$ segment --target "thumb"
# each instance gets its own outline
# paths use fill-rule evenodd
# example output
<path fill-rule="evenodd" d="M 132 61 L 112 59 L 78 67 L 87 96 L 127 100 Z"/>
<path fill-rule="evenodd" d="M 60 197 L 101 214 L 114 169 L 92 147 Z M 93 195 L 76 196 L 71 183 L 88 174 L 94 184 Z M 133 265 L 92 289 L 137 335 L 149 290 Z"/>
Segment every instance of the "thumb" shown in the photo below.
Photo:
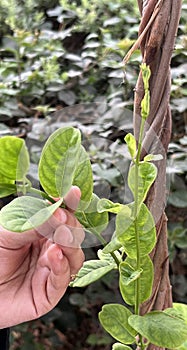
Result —
<path fill-rule="evenodd" d="M 70 190 L 66 195 L 64 198 L 64 201 L 68 209 L 73 212 L 77 209 L 81 196 L 81 192 L 78 186 L 72 186 Z"/>

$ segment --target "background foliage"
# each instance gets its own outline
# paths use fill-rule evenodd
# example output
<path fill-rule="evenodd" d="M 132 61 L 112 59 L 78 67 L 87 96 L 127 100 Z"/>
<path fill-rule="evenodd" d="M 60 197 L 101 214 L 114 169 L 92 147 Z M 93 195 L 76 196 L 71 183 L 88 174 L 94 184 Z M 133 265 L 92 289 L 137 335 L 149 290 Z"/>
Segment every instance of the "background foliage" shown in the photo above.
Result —
<path fill-rule="evenodd" d="M 133 93 L 141 59 L 139 50 L 135 52 L 124 71 L 122 59 L 137 37 L 140 16 L 135 0 L 116 0 L 115 2 L 106 0 L 78 0 L 70 2 L 66 0 L 47 0 L 43 1 L 25 0 L 0 0 L 0 136 L 11 134 L 26 138 L 30 149 L 32 164 L 29 175 L 37 181 L 36 166 L 43 143 L 55 128 L 62 124 L 78 126 L 84 135 L 85 144 L 90 154 L 94 173 L 95 189 L 111 196 L 112 200 L 128 201 L 129 193 L 124 182 L 130 159 L 122 157 L 126 150 L 126 145 L 122 143 L 125 134 L 132 130 L 132 119 Z M 172 70 L 171 105 L 173 117 L 173 132 L 168 154 L 168 195 L 167 214 L 169 218 L 168 232 L 171 267 L 171 278 L 174 300 L 187 303 L 187 217 L 186 212 L 187 200 L 186 196 L 187 176 L 187 80 L 186 76 L 187 36 L 186 12 L 187 8 L 187 1 L 184 0 L 177 40 L 172 60 Z M 99 328 L 97 314 L 101 307 L 103 300 L 110 302 L 120 301 L 115 282 L 115 274 L 104 278 L 83 290 L 70 289 L 57 308 L 40 320 L 16 327 L 12 331 L 12 343 L 11 350 L 37 349 L 72 349 L 72 343 L 76 349 L 109 349 L 112 339 Z M 86 258 L 95 258 L 96 249 L 85 249 Z M 107 234 L 112 230 L 112 221 Z"/>

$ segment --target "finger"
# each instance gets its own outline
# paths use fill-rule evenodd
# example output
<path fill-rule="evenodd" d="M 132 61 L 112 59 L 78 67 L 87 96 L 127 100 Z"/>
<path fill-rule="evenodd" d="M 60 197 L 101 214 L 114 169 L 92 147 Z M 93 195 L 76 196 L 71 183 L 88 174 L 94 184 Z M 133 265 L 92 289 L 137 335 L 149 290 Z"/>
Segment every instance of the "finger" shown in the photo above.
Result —
<path fill-rule="evenodd" d="M 84 253 L 83 252 L 81 248 L 76 248 L 62 247 L 62 250 L 64 255 L 68 260 L 70 268 L 71 274 L 76 275 L 82 266 L 85 259 Z"/>
<path fill-rule="evenodd" d="M 79 188 L 80 187 L 74 186 L 72 186 L 70 190 L 66 195 L 64 198 L 64 201 L 66 205 L 70 211 L 75 211 L 77 209 L 81 196 L 81 192 Z"/>
<path fill-rule="evenodd" d="M 54 233 L 53 238 L 53 242 L 54 242 L 62 246 L 74 248 L 76 248 L 80 247 L 84 239 L 85 235 L 84 231 L 82 227 L 78 221 L 74 218 L 74 223 L 70 225 L 69 224 L 63 225 L 58 226 Z"/>
<path fill-rule="evenodd" d="M 83 263 L 84 259 L 84 254 L 80 246 L 84 239 L 84 232 L 81 226 L 78 221 L 76 222 L 77 226 L 74 225 L 74 228 L 66 226 L 60 225 L 56 230 L 53 238 L 55 243 L 59 244 L 63 252 L 63 253 L 67 258 L 69 262 L 71 273 L 72 274 L 76 274 L 81 267 Z"/>
<path fill-rule="evenodd" d="M 63 255 L 62 251 L 59 246 L 55 244 L 51 244 L 48 248 L 44 255 L 42 255 L 38 262 L 38 266 L 36 270 L 32 280 L 33 288 L 33 295 L 35 303 L 37 307 L 37 314 L 40 316 L 51 310 L 58 302 L 64 294 L 69 284 L 71 272 L 70 271 L 70 266 L 67 258 Z"/>

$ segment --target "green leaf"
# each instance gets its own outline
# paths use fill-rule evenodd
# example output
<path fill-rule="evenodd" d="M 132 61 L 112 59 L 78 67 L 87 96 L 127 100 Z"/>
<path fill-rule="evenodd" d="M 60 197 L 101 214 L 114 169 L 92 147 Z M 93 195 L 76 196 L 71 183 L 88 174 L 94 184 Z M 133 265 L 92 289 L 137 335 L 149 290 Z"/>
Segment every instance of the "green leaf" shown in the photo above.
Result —
<path fill-rule="evenodd" d="M 145 162 L 156 161 L 162 160 L 163 158 L 164 157 L 160 154 L 155 155 L 151 154 L 149 154 L 145 156 L 144 159 Z"/>
<path fill-rule="evenodd" d="M 0 183 L 0 198 L 2 198 L 8 196 L 12 194 L 17 193 L 17 186 L 13 184 L 5 183 L 1 184 L 3 183 Z"/>
<path fill-rule="evenodd" d="M 181 316 L 187 325 L 187 306 L 186 304 L 178 303 L 173 303 L 173 308 L 178 311 Z"/>
<path fill-rule="evenodd" d="M 140 258 L 140 267 L 142 271 L 139 278 L 140 282 L 139 283 L 139 299 L 140 303 L 142 303 L 148 299 L 151 295 L 152 291 L 152 288 L 154 272 L 152 261 L 148 255 Z M 129 284 L 127 289 L 126 282 L 126 273 L 127 275 L 126 269 L 130 266 L 132 270 L 136 271 L 136 260 L 127 257 L 124 262 L 120 265 L 120 279 L 119 283 L 120 287 L 120 291 L 125 302 L 130 305 L 135 305 L 135 281 L 133 281 Z"/>
<path fill-rule="evenodd" d="M 20 138 L 12 136 L 6 136 L 1 138 L 0 139 L 0 163 L 1 165 L 0 172 L 2 176 L 7 178 L 11 180 L 15 180 L 19 181 L 23 180 L 23 179 L 27 173 L 29 166 L 29 154 L 25 144 L 24 140 Z"/>
<path fill-rule="evenodd" d="M 133 315 L 129 317 L 129 323 L 136 331 L 149 340 L 150 343 L 160 347 L 173 349 L 178 347 L 184 343 L 187 339 L 187 328 L 185 322 L 179 318 L 170 315 L 164 312 L 158 311 L 153 311 L 143 316 Z"/>
<path fill-rule="evenodd" d="M 82 267 L 79 271 L 76 278 L 75 279 L 71 284 L 71 286 L 76 287 L 83 287 L 89 285 L 89 284 L 94 282 L 99 279 L 110 271 L 114 269 L 117 265 L 114 263 L 109 264 L 108 261 L 100 260 L 90 260 L 85 262 L 84 263 Z"/>
<path fill-rule="evenodd" d="M 79 207 L 75 214 L 78 219 L 80 222 L 88 232 L 94 233 L 96 236 L 100 236 L 101 232 L 107 227 L 108 223 L 108 213 L 104 212 L 102 213 L 98 213 L 97 209 L 97 205 L 99 200 L 99 197 L 94 194 L 92 194 L 92 198 L 88 207 L 83 211 L 79 211 Z"/>
<path fill-rule="evenodd" d="M 187 350 L 187 341 L 185 341 L 182 345 L 177 348 L 177 350 Z"/>
<path fill-rule="evenodd" d="M 113 252 L 116 250 L 119 250 L 122 246 L 122 245 L 118 240 L 115 234 L 115 232 L 113 236 L 113 237 L 109 243 L 103 248 L 103 251 L 105 254 Z"/>
<path fill-rule="evenodd" d="M 151 163 L 146 162 L 142 162 L 141 164 L 140 162 L 138 169 L 139 169 L 138 184 L 138 204 L 141 204 L 146 198 L 148 192 L 151 186 L 155 180 L 157 175 L 157 169 L 155 165 Z M 130 168 L 128 176 L 128 184 L 134 196 L 135 196 L 135 165 L 134 165 Z"/>
<path fill-rule="evenodd" d="M 134 136 L 130 133 L 128 133 L 125 137 L 124 139 L 127 144 L 130 155 L 131 155 L 132 159 L 134 159 L 136 155 L 136 140 Z"/>
<path fill-rule="evenodd" d="M 132 350 L 132 348 L 126 345 L 119 343 L 115 343 L 114 345 L 113 343 L 112 350 Z"/>
<path fill-rule="evenodd" d="M 80 155 L 81 137 L 79 130 L 72 127 L 65 127 L 57 130 L 50 136 L 43 148 L 39 164 L 39 176 L 41 184 L 45 191 L 50 195 L 54 197 L 63 197 L 69 190 L 73 183 L 73 180 L 76 169 L 77 168 Z"/>
<path fill-rule="evenodd" d="M 73 185 L 76 185 L 80 188 L 81 192 L 81 199 L 77 210 L 85 210 L 88 206 L 90 202 L 92 196 L 93 188 L 93 180 L 92 169 L 89 157 L 86 151 L 83 146 L 80 147 L 79 158 L 78 162 L 73 178 Z"/>
<path fill-rule="evenodd" d="M 107 304 L 103 306 L 102 310 L 99 314 L 99 319 L 104 329 L 114 338 L 124 344 L 131 344 L 135 342 L 136 331 L 130 326 L 129 327 L 128 319 L 132 314 L 125 306 L 118 304 Z"/>
<path fill-rule="evenodd" d="M 98 212 L 101 213 L 106 211 L 107 212 L 115 213 L 115 214 L 119 212 L 123 207 L 123 205 L 119 203 L 114 203 L 111 201 L 107 199 L 103 198 L 99 200 L 97 207 Z"/>
<path fill-rule="evenodd" d="M 142 203 L 136 218 L 136 224 L 135 226 L 134 211 L 134 203 L 128 204 L 130 205 L 125 205 L 123 209 L 117 214 L 116 221 L 116 234 L 119 241 L 124 247 L 126 254 L 130 257 L 134 259 L 136 258 L 137 254 L 136 228 L 137 226 L 139 233 L 139 246 L 140 244 L 139 250 L 140 256 L 144 256 L 150 253 L 154 246 L 156 242 L 156 232 L 154 220 L 150 212 L 144 203 Z"/>
<path fill-rule="evenodd" d="M 104 253 L 103 249 L 99 249 L 97 252 L 98 258 L 103 261 L 107 261 L 109 263 L 114 263 L 114 259 L 110 253 Z M 121 254 L 119 252 L 115 252 L 115 254 L 119 261 L 121 260 Z"/>
<path fill-rule="evenodd" d="M 51 205 L 47 202 L 43 200 L 33 197 L 27 196 L 23 196 L 15 199 L 1 209 L 0 214 L 0 224 L 6 229 L 15 232 L 23 232 L 37 227 L 41 225 L 49 219 L 55 211 L 62 203 L 62 199 Z"/>
<path fill-rule="evenodd" d="M 123 285 L 126 286 L 127 286 L 132 283 L 139 278 L 143 271 L 143 269 L 136 270 L 132 267 L 126 262 L 122 262 L 119 267 L 120 269 L 120 274 L 121 278 L 123 281 Z"/>

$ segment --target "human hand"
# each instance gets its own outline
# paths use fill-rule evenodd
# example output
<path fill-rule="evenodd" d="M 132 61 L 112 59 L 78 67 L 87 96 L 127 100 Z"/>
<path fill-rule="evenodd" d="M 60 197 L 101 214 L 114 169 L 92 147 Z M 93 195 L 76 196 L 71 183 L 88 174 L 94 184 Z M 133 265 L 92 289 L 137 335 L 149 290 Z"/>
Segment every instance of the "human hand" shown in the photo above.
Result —
<path fill-rule="evenodd" d="M 80 224 L 73 214 L 80 200 L 80 189 L 74 185 L 64 199 L 68 209 L 57 209 L 54 215 L 45 223 L 38 228 L 22 233 L 17 233 L 8 231 L 0 227 L 0 312 L 1 316 L 0 321 L 0 328 L 8 327 L 40 317 L 51 310 L 58 302 L 64 294 L 69 284 L 72 275 L 76 274 L 83 264 L 84 256 L 80 246 L 84 238 L 84 232 Z"/>

